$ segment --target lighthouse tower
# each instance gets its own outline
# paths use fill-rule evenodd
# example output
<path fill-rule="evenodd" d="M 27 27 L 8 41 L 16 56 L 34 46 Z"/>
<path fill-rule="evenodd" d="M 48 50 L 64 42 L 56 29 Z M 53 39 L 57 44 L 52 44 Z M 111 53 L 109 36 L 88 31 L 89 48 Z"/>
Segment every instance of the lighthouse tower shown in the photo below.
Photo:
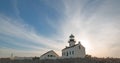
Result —
<path fill-rule="evenodd" d="M 68 40 L 69 46 L 69 47 L 74 46 L 76 42 L 74 38 L 74 35 L 71 34 L 69 37 L 69 42 Z"/>

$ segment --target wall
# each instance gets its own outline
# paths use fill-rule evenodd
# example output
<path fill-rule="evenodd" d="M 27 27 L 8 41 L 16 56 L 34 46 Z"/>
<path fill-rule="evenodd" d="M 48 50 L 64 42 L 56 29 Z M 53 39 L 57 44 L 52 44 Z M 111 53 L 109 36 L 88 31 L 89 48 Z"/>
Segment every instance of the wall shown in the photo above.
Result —
<path fill-rule="evenodd" d="M 78 44 L 76 46 L 63 50 L 62 51 L 62 55 L 63 53 L 62 58 L 79 58 L 77 57 L 84 58 L 85 56 L 85 49 L 82 45 Z M 68 51 L 68 56 L 67 54 Z M 80 49 L 79 47 L 80 45 Z M 73 51 L 74 51 L 74 52 L 73 53 Z"/>

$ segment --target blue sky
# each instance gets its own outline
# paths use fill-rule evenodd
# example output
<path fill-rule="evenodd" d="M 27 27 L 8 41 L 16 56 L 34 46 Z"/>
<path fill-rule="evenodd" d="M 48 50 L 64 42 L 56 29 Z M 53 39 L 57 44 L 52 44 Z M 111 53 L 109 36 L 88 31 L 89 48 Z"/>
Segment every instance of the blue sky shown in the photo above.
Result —
<path fill-rule="evenodd" d="M 86 49 L 86 53 L 92 55 L 92 56 L 103 57 L 120 57 L 120 54 L 117 52 L 120 52 L 120 26 L 119 27 L 120 21 L 120 7 L 119 9 L 120 4 L 120 0 L 58 0 L 10 0 L 0 0 L 0 57 L 9 57 L 12 52 L 15 56 L 39 56 L 44 53 L 50 50 L 55 50 L 60 56 L 61 54 L 61 50 L 66 46 L 68 46 L 69 35 L 74 33 L 76 40 L 77 41 L 81 41 L 81 45 L 82 43 L 84 45 Z"/>

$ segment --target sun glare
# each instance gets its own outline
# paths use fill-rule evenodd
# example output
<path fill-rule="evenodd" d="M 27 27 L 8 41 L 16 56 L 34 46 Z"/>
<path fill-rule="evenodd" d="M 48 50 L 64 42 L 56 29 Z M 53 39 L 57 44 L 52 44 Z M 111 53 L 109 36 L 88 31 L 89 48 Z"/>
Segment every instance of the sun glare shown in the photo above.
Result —
<path fill-rule="evenodd" d="M 86 53 L 88 53 L 92 48 L 90 42 L 87 40 L 80 40 L 82 45 L 86 48 Z"/>

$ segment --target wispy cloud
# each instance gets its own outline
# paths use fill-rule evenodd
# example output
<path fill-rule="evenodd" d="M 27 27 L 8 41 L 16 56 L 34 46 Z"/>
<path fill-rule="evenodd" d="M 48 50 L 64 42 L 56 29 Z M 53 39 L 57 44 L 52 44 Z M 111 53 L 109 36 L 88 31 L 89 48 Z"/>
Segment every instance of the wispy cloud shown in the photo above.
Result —
<path fill-rule="evenodd" d="M 15 49 L 19 49 L 18 48 L 19 46 L 22 47 L 27 48 L 25 49 L 26 51 L 30 49 L 29 48 L 32 50 L 36 50 L 47 51 L 53 49 L 58 50 L 62 47 L 59 45 L 52 45 L 55 44 L 59 44 L 53 39 L 51 39 L 44 37 L 38 33 L 36 33 L 34 29 L 30 26 L 26 24 L 19 22 L 21 21 L 15 20 L 6 16 L 1 15 L 0 18 L 0 31 L 1 37 L 0 35 L 0 40 L 2 40 L 1 42 L 2 44 L 2 41 L 8 43 L 8 45 L 12 44 L 18 46 L 18 47 L 13 48 Z M 58 47 L 60 48 L 57 48 Z"/>

